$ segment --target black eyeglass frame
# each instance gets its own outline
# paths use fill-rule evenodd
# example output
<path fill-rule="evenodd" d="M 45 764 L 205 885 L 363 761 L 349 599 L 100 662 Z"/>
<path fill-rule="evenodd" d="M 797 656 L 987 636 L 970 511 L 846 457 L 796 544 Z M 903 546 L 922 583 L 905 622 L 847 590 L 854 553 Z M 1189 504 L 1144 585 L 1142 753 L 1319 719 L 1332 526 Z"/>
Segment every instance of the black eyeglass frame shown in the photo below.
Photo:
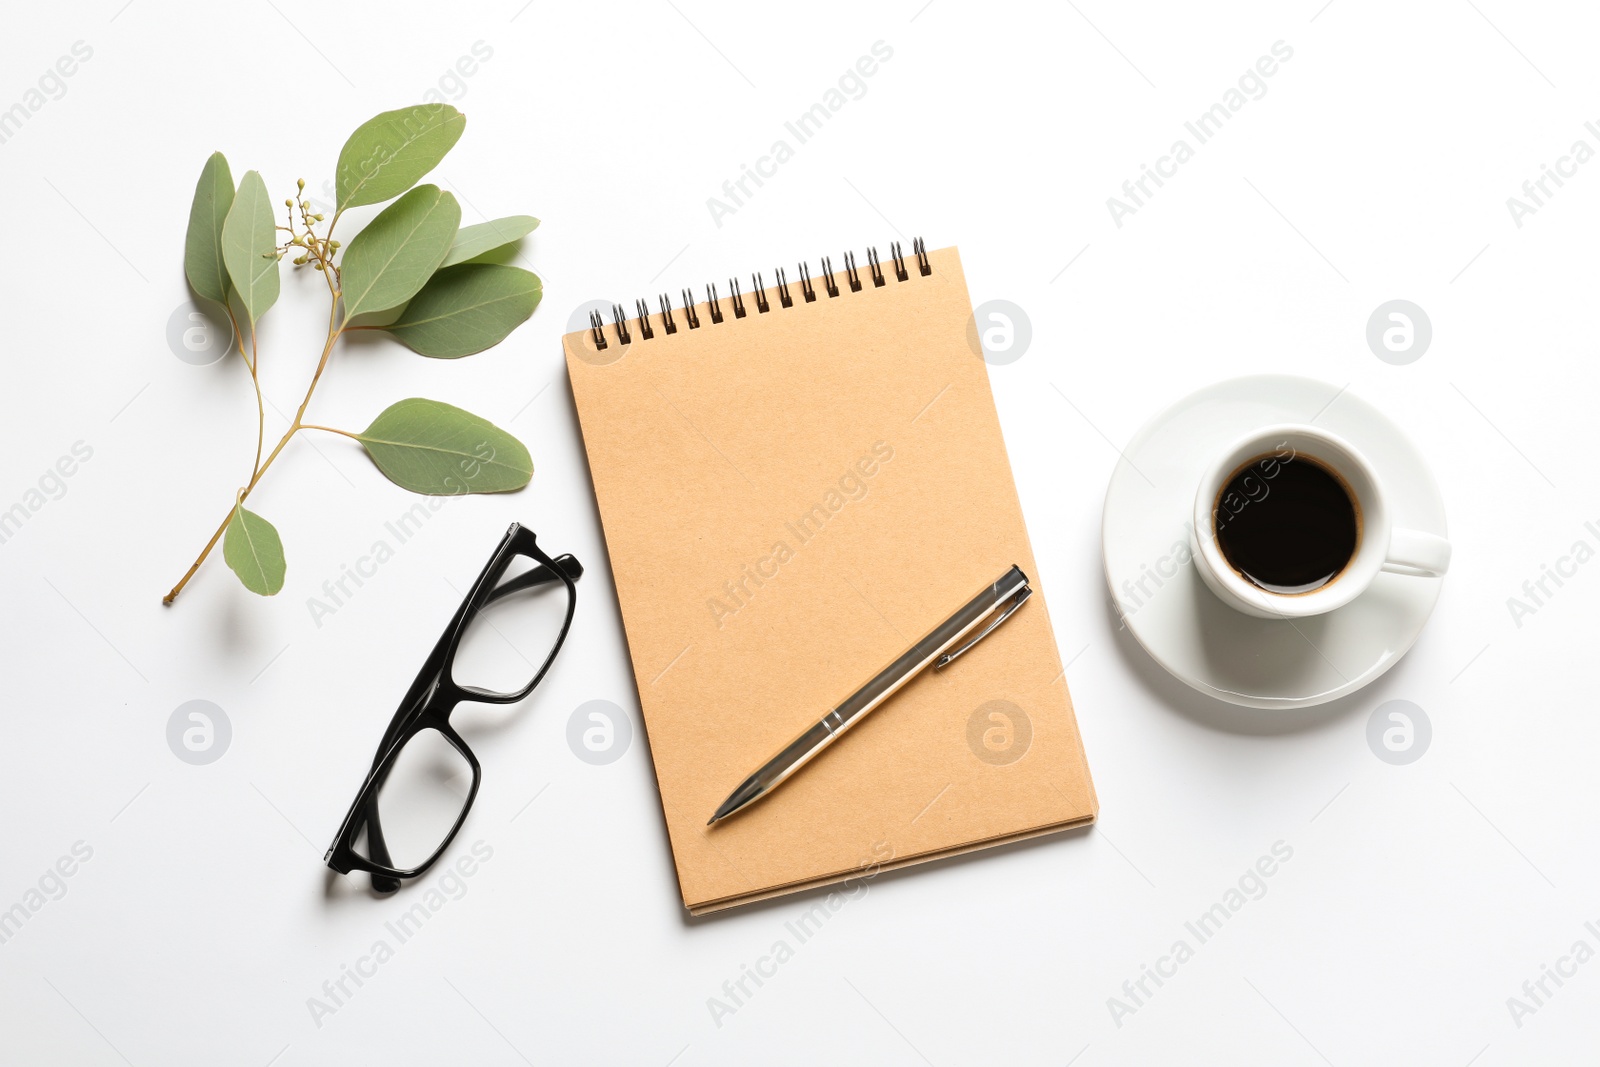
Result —
<path fill-rule="evenodd" d="M 554 559 L 539 548 L 534 532 L 514 522 L 463 600 L 390 721 L 369 772 L 324 858 L 328 867 L 343 875 L 357 869 L 370 873 L 374 890 L 393 893 L 403 879 L 421 876 L 443 855 L 464 823 L 477 794 L 482 776 L 479 761 L 448 720 L 461 702 L 511 704 L 526 698 L 549 671 L 567 636 L 576 606 L 576 582 L 583 574 L 582 565 L 568 553 Z M 382 832 L 378 809 L 378 795 L 405 744 L 425 729 L 434 729 L 466 759 L 472 771 L 471 785 L 461 812 L 437 849 L 424 862 L 407 869 L 393 866 Z M 518 691 L 499 692 L 461 684 L 454 679 L 454 658 L 463 635 L 478 611 L 509 594 L 556 580 L 565 583 L 568 606 L 556 640 L 531 681 Z M 502 584 L 501 579 L 516 556 L 532 558 L 539 565 Z M 364 829 L 367 834 L 368 857 L 356 852 L 355 844 Z"/>

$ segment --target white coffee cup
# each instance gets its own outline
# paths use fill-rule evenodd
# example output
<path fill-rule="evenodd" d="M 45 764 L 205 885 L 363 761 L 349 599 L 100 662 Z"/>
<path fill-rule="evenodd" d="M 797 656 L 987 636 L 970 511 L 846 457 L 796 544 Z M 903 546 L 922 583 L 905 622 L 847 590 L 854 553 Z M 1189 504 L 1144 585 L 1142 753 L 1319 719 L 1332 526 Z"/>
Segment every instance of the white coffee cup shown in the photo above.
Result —
<path fill-rule="evenodd" d="M 1423 577 L 1441 577 L 1448 569 L 1452 547 L 1446 539 L 1427 532 L 1393 527 L 1381 480 L 1367 459 L 1349 442 L 1320 428 L 1303 424 L 1279 424 L 1255 430 L 1231 444 L 1207 468 L 1196 491 L 1190 532 L 1195 564 L 1204 582 L 1222 601 L 1244 613 L 1262 618 L 1300 618 L 1328 612 L 1351 602 L 1370 586 L 1381 571 Z M 1313 590 L 1299 593 L 1274 593 L 1253 583 L 1231 565 L 1217 543 L 1217 521 L 1269 495 L 1278 464 L 1295 458 L 1317 461 L 1342 481 L 1356 508 L 1358 540 L 1352 557 L 1331 581 Z M 1247 492 L 1224 500 L 1224 490 L 1245 468 L 1260 463 L 1242 482 Z M 1248 489 L 1252 477 L 1261 495 Z"/>

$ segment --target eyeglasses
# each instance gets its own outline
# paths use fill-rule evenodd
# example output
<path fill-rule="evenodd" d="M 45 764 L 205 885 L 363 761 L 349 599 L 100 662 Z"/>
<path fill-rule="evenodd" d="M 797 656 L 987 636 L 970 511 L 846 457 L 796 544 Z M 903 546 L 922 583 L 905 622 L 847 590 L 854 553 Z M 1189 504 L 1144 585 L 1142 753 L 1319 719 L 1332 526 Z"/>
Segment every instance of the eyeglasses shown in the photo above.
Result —
<path fill-rule="evenodd" d="M 479 761 L 449 721 L 460 703 L 510 704 L 524 699 L 544 677 L 564 642 L 572 620 L 582 566 L 570 553 L 553 559 L 537 546 L 535 533 L 514 522 L 468 592 L 392 718 L 370 770 L 324 859 L 329 867 L 344 875 L 356 870 L 369 872 L 376 892 L 395 892 L 403 879 L 421 876 L 443 854 L 464 822 L 480 785 Z M 528 657 L 543 651 L 542 661 Z"/>

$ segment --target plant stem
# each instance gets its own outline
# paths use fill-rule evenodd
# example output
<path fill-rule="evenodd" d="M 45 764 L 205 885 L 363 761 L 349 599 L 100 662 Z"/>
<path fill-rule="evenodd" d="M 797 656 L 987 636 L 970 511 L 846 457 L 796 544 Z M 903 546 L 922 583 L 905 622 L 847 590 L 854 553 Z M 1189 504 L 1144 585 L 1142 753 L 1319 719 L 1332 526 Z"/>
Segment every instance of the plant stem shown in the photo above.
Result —
<path fill-rule="evenodd" d="M 326 426 L 306 423 L 302 423 L 300 428 L 310 430 L 318 430 L 332 433 L 344 436 L 356 440 L 360 439 L 357 435 L 344 430 Z"/>
<path fill-rule="evenodd" d="M 163 599 L 163 604 L 170 605 L 183 589 L 221 539 L 236 512 L 295 434 L 304 427 L 302 420 L 343 328 L 338 319 L 341 293 L 335 288 L 331 304 L 327 339 L 312 380 L 290 426 L 264 462 L 259 462 L 248 484 L 238 491 L 235 501 L 214 533 L 186 573 Z"/>
<path fill-rule="evenodd" d="M 260 470 L 264 433 L 264 403 L 259 381 L 258 370 L 259 357 L 256 341 L 256 330 L 252 324 L 251 355 L 245 357 L 242 333 L 232 307 L 225 305 L 242 358 L 244 359 L 251 374 L 258 411 L 258 423 L 257 446 L 252 468 L 252 477 Z"/>

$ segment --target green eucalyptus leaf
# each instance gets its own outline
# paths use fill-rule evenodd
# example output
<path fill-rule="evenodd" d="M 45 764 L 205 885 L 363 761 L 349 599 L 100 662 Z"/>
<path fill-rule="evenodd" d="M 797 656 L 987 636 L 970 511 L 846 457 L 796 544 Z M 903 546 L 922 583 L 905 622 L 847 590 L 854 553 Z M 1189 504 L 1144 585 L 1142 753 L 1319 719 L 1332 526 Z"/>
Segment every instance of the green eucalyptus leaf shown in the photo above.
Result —
<path fill-rule="evenodd" d="M 487 264 L 512 265 L 520 258 L 520 254 L 517 242 L 489 250 L 464 262 L 474 264 Z"/>
<path fill-rule="evenodd" d="M 230 282 L 222 256 L 222 232 L 224 223 L 235 198 L 234 185 L 229 165 L 222 152 L 214 152 L 205 163 L 194 193 L 185 242 L 185 274 L 196 295 L 226 305 Z"/>
<path fill-rule="evenodd" d="M 244 176 L 222 227 L 222 255 L 230 280 L 253 326 L 278 298 L 280 289 L 275 222 L 266 187 L 258 171 L 249 171 Z"/>
<path fill-rule="evenodd" d="M 532 273 L 512 266 L 468 263 L 439 270 L 411 300 L 400 317 L 386 328 L 391 335 L 422 355 L 438 358 L 455 358 L 479 352 L 496 345 L 533 313 L 543 295 L 540 279 Z"/>
<path fill-rule="evenodd" d="M 460 208 L 454 196 L 431 184 L 417 187 L 386 208 L 351 241 L 341 263 L 341 286 L 347 316 L 382 311 L 406 302 L 421 289 L 437 269 L 450 248 L 460 222 Z"/>
<path fill-rule="evenodd" d="M 232 319 L 228 320 L 225 313 L 223 319 L 219 319 L 215 324 L 217 328 L 226 330 L 231 333 L 236 323 L 244 323 L 248 321 L 248 313 L 242 302 L 241 294 L 230 284 L 228 291 L 227 309 L 232 315 Z M 235 339 L 235 349 L 238 345 L 238 339 Z"/>
<path fill-rule="evenodd" d="M 273 596 L 283 588 L 286 566 L 281 539 L 272 524 L 260 516 L 243 508 L 242 504 L 237 504 L 226 531 L 223 547 L 225 561 L 248 590 L 262 596 Z"/>
<path fill-rule="evenodd" d="M 381 328 L 386 327 L 396 321 L 405 311 L 407 304 L 403 303 L 391 308 L 376 312 L 366 313 L 351 317 L 346 320 L 347 327 L 366 327 Z"/>
<path fill-rule="evenodd" d="M 539 224 L 539 220 L 530 216 L 512 216 L 460 228 L 448 253 L 441 265 L 446 267 L 472 260 L 483 254 L 511 244 L 534 230 Z"/>
<path fill-rule="evenodd" d="M 381 202 L 405 192 L 437 165 L 460 138 L 465 126 L 465 116 L 448 104 L 428 103 L 382 113 L 357 128 L 341 149 L 336 172 L 336 198 L 338 209 Z"/>
<path fill-rule="evenodd" d="M 528 451 L 517 439 L 478 416 L 444 403 L 421 398 L 411 398 L 397 402 L 382 412 L 365 431 L 354 435 L 384 475 L 401 487 L 425 495 L 453 495 L 512 491 L 523 488 L 530 481 L 533 469 Z"/>

